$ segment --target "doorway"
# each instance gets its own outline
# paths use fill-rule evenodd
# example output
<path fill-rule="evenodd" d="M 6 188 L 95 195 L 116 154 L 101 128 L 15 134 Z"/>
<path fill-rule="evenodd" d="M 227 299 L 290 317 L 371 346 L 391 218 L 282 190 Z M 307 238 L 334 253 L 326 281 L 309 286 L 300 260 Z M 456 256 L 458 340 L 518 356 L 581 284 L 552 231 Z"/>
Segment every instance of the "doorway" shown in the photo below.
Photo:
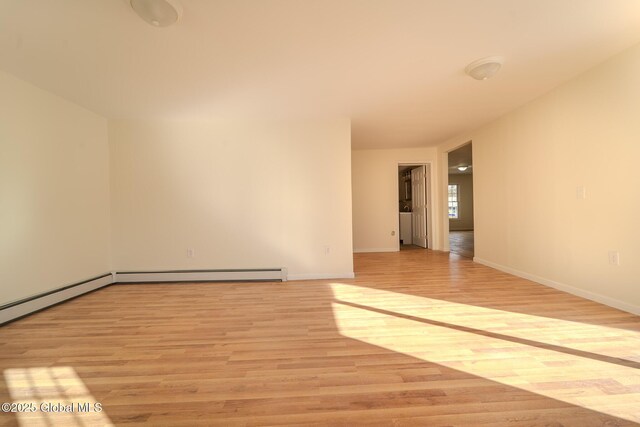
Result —
<path fill-rule="evenodd" d="M 448 208 L 449 242 L 450 252 L 469 258 L 473 258 L 475 253 L 473 195 L 473 164 L 472 143 L 470 142 L 448 153 L 448 174 L 447 197 Z"/>
<path fill-rule="evenodd" d="M 399 219 L 398 250 L 416 249 L 423 248 L 432 249 L 431 228 L 431 205 L 430 200 L 431 164 L 398 164 L 398 213 Z"/>

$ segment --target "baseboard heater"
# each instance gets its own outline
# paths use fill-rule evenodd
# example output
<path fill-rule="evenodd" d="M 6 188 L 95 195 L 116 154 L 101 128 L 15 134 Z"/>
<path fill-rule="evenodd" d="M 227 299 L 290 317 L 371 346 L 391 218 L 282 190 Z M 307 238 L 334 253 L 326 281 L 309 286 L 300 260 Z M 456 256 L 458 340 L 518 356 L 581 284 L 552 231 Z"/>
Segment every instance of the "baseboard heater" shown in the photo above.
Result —
<path fill-rule="evenodd" d="M 124 283 L 150 283 L 173 282 L 235 282 L 258 281 L 287 281 L 287 268 L 268 268 L 266 269 L 240 269 L 218 270 L 190 270 L 119 272 L 108 273 L 26 298 L 0 306 L 0 325 L 10 322 L 76 297 L 113 284 Z"/>
<path fill-rule="evenodd" d="M 115 283 L 142 283 L 175 282 L 195 282 L 199 281 L 214 282 L 247 281 L 287 281 L 287 272 L 285 268 L 268 268 L 264 269 L 236 269 L 214 270 L 186 270 L 164 271 L 128 271 L 115 273 Z"/>
<path fill-rule="evenodd" d="M 105 273 L 105 274 L 66 286 L 16 301 L 0 306 L 0 325 L 20 318 L 73 298 L 112 284 L 113 282 L 113 277 L 112 273 Z"/>

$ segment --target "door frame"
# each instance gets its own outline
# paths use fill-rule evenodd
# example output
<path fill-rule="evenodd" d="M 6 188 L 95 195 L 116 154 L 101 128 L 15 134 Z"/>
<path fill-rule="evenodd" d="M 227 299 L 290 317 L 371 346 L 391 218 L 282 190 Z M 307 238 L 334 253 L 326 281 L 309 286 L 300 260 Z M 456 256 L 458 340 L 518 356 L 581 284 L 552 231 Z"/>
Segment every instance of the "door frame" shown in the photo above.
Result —
<path fill-rule="evenodd" d="M 441 168 L 439 172 L 442 174 L 442 183 L 440 189 L 441 204 L 442 226 L 442 250 L 446 252 L 450 252 L 449 228 L 448 203 L 449 168 L 449 153 L 469 144 L 473 144 L 473 139 L 470 138 L 455 145 L 450 146 L 440 154 Z M 474 216 L 475 216 L 476 198 L 476 191 L 475 182 L 474 183 L 472 196 L 474 207 Z M 475 234 L 475 217 L 474 218 L 474 236 Z M 473 172 L 475 181 L 475 169 Z M 473 259 L 475 260 L 475 254 Z"/>
<path fill-rule="evenodd" d="M 399 161 L 396 166 L 396 193 L 395 210 L 397 213 L 397 228 L 396 251 L 400 251 L 400 219 L 398 202 L 399 204 L 399 184 L 400 186 L 398 169 L 402 166 L 425 166 L 425 198 L 427 205 L 425 222 L 426 220 L 427 240 L 427 249 L 434 249 L 433 212 L 433 197 L 432 197 L 434 182 L 433 161 Z"/>

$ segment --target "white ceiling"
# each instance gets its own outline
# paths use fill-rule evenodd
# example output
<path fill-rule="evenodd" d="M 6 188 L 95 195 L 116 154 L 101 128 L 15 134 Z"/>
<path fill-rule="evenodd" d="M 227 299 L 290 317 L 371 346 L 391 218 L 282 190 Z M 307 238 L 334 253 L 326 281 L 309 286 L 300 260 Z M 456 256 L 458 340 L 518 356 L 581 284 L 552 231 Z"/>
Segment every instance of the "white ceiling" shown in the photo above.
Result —
<path fill-rule="evenodd" d="M 353 124 L 353 147 L 358 148 L 404 147 L 434 145 L 455 134 L 475 128 L 540 95 L 616 53 L 640 42 L 640 0 L 180 0 L 184 11 L 180 22 L 172 27 L 155 28 L 142 21 L 124 0 L 1 0 L 0 5 L 0 68 L 109 118 L 286 118 L 294 116 L 350 116 Z M 464 75 L 463 69 L 470 61 L 489 55 L 502 55 L 507 59 L 502 71 L 491 81 L 477 82 Z"/>

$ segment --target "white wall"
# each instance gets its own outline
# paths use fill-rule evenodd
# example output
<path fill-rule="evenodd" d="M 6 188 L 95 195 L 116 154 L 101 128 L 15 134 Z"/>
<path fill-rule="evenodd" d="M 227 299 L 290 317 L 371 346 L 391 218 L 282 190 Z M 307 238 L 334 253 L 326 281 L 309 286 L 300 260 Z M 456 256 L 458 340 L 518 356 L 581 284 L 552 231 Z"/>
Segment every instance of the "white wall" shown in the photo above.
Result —
<path fill-rule="evenodd" d="M 637 220 L 640 215 L 640 196 L 637 185 L 640 180 L 640 46 L 636 46 L 523 107 L 476 131 L 453 139 L 440 147 L 440 154 L 472 139 L 474 146 L 475 226 L 475 252 L 477 260 L 529 278 L 622 308 L 640 313 L 640 231 Z M 621 266 L 609 265 L 608 254 L 610 250 L 620 251 Z M 577 199 L 577 189 L 580 185 L 586 188 L 587 199 Z"/>
<path fill-rule="evenodd" d="M 107 125 L 106 119 L 0 71 L 0 186 L 0 304 L 17 300 L 79 281 L 110 271 L 109 237 L 110 227 Z"/>
<path fill-rule="evenodd" d="M 288 267 L 290 279 L 324 277 L 348 277 L 353 274 L 351 217 L 350 124 L 346 119 L 325 122 L 269 123 L 264 122 L 110 121 L 114 265 L 117 271 L 136 270 L 208 269 Z M 187 248 L 195 249 L 195 258 L 187 257 Z"/>
<path fill-rule="evenodd" d="M 430 148 L 354 150 L 352 154 L 353 217 L 353 243 L 355 252 L 381 252 L 398 250 L 399 217 L 398 188 L 398 163 L 413 164 L 434 162 L 436 158 L 436 148 Z M 437 192 L 437 183 L 436 174 L 432 173 L 431 192 Z M 437 240 L 433 242 L 435 248 L 439 248 L 440 242 Z M 432 194 L 432 201 L 437 202 L 437 196 Z M 439 212 L 434 203 L 434 214 Z M 395 231 L 395 235 L 390 234 Z"/>

